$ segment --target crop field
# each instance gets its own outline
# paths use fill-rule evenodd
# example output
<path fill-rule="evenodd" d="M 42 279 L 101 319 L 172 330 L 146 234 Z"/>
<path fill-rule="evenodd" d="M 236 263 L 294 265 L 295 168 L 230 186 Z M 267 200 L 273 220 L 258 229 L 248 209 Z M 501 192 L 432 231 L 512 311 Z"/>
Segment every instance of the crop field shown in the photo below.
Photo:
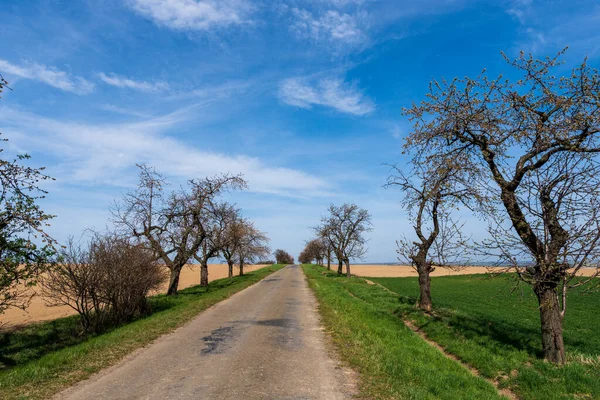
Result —
<path fill-rule="evenodd" d="M 371 398 L 497 398 L 502 395 L 522 399 L 563 399 L 600 398 L 600 323 L 595 312 L 600 301 L 600 293 L 593 291 L 570 291 L 564 325 L 568 362 L 562 367 L 541 360 L 541 343 L 539 331 L 539 313 L 530 286 L 515 287 L 515 281 L 508 275 L 492 279 L 484 275 L 437 277 L 432 280 L 433 314 L 426 314 L 414 307 L 419 292 L 416 278 L 369 278 L 370 284 L 361 278 L 342 279 L 320 267 L 305 266 L 305 270 L 318 298 L 325 325 L 330 329 L 343 357 L 363 374 L 363 392 Z M 419 330 L 418 334 L 407 328 L 403 319 Z M 455 376 L 455 366 L 466 375 Z M 441 346 L 436 349 L 422 337 Z"/>

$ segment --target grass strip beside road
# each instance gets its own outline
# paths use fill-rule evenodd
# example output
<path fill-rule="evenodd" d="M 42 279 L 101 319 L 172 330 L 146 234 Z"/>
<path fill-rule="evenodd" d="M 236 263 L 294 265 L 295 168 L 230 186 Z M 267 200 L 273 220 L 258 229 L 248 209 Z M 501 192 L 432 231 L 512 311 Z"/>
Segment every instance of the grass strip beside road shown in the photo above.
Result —
<path fill-rule="evenodd" d="M 417 278 L 368 278 L 398 294 L 393 312 L 400 317 L 408 319 L 432 340 L 491 380 L 495 380 L 524 400 L 600 399 L 600 321 L 597 317 L 597 311 L 600 304 L 600 292 L 577 288 L 569 292 L 564 327 L 564 337 L 567 353 L 567 365 L 557 366 L 542 360 L 538 305 L 530 287 L 525 285 L 519 290 L 515 290 L 515 278 L 509 275 L 492 279 L 483 274 L 432 278 L 432 293 L 434 305 L 434 315 L 428 315 L 414 307 L 419 291 Z"/>
<path fill-rule="evenodd" d="M 115 364 L 131 352 L 148 344 L 163 335 L 185 324 L 207 308 L 254 284 L 272 273 L 281 269 L 284 265 L 273 265 L 246 274 L 240 277 L 226 278 L 213 281 L 207 288 L 198 286 L 188 288 L 180 291 L 178 296 L 157 295 L 149 299 L 153 313 L 148 316 L 95 336 L 81 337 L 74 335 L 78 322 L 78 317 L 74 316 L 38 324 L 13 332 L 0 334 L 0 398 L 5 400 L 14 399 L 45 399 L 102 369 Z"/>
<path fill-rule="evenodd" d="M 409 329 L 393 312 L 398 303 L 398 297 L 376 285 L 369 285 L 361 278 L 338 277 L 336 273 L 315 265 L 302 265 L 308 281 L 318 300 L 323 323 L 331 335 L 343 359 L 361 375 L 360 382 L 361 397 L 372 399 L 503 399 L 492 384 L 482 378 L 476 376 L 457 362 L 448 358 Z"/>

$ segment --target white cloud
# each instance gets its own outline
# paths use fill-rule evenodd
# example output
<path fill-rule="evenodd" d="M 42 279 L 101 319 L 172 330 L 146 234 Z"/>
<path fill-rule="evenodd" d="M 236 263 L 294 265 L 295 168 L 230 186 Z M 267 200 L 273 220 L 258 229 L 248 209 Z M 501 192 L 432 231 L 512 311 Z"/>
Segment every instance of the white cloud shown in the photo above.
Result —
<path fill-rule="evenodd" d="M 109 85 L 121 88 L 126 88 L 143 91 L 149 92 L 163 90 L 167 90 L 169 87 L 166 82 L 159 81 L 155 82 L 139 81 L 133 80 L 129 78 L 113 74 L 108 75 L 104 73 L 99 73 L 98 76 L 103 82 Z"/>
<path fill-rule="evenodd" d="M 314 105 L 319 105 L 333 108 L 341 112 L 356 115 L 364 115 L 374 111 L 375 105 L 372 100 L 363 94 L 355 85 L 351 85 L 338 78 L 327 78 L 321 79 L 316 82 L 312 82 L 307 79 L 299 78 L 292 78 L 282 81 L 279 90 L 279 96 L 281 100 L 290 105 L 307 109 L 309 109 Z"/>
<path fill-rule="evenodd" d="M 342 13 L 336 10 L 330 10 L 318 16 L 314 16 L 311 12 L 303 9 L 294 8 L 292 11 L 295 21 L 290 28 L 296 35 L 302 38 L 309 38 L 316 41 L 325 41 L 334 43 L 349 44 L 355 44 L 362 43 L 366 38 L 363 28 L 365 17 L 364 13 L 357 13 L 352 15 L 347 13 Z"/>
<path fill-rule="evenodd" d="M 30 63 L 18 66 L 0 58 L 0 73 L 11 75 L 26 79 L 35 80 L 49 85 L 62 90 L 78 94 L 86 94 L 92 92 L 94 84 L 80 77 L 72 76 L 65 71 L 61 71 L 53 67 L 49 67 L 42 64 L 34 63 Z"/>
<path fill-rule="evenodd" d="M 3 123 L 9 124 L 2 130 L 12 137 L 19 136 L 29 147 L 28 151 L 41 151 L 56 158 L 60 164 L 52 168 L 58 175 L 58 179 L 81 184 L 104 184 L 120 186 L 130 185 L 135 177 L 135 163 L 148 163 L 166 175 L 186 179 L 229 172 L 234 174 L 242 173 L 249 183 L 251 191 L 295 196 L 300 195 L 322 193 L 327 190 L 327 183 L 319 177 L 310 175 L 299 170 L 268 165 L 256 157 L 218 153 L 200 149 L 166 134 L 169 130 L 187 119 L 188 110 L 179 111 L 160 117 L 137 123 L 107 124 L 94 125 L 59 121 L 11 109 L 3 109 Z"/>
<path fill-rule="evenodd" d="M 179 30 L 207 30 L 213 27 L 240 24 L 249 22 L 249 17 L 254 8 L 247 0 L 130 0 L 129 3 L 132 8 L 140 14 L 154 21 L 156 24 Z"/>

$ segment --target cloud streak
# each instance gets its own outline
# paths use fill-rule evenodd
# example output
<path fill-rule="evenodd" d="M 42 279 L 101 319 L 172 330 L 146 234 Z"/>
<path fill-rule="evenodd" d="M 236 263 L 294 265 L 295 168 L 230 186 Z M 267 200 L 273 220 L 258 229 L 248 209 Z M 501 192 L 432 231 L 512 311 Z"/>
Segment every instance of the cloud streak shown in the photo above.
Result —
<path fill-rule="evenodd" d="M 94 84 L 81 77 L 73 76 L 64 71 L 61 71 L 54 67 L 50 67 L 42 64 L 34 63 L 29 63 L 22 65 L 13 64 L 0 58 L 0 72 L 5 74 L 36 81 L 46 84 L 61 90 L 78 94 L 86 94 L 92 92 L 94 88 Z"/>
<path fill-rule="evenodd" d="M 59 162 L 58 167 L 62 179 L 71 183 L 122 186 L 130 185 L 135 174 L 135 163 L 148 163 L 167 175 L 184 179 L 207 176 L 228 172 L 235 174 L 242 173 L 249 183 L 251 191 L 292 196 L 322 193 L 329 187 L 323 179 L 295 169 L 267 165 L 260 159 L 243 155 L 226 154 L 201 150 L 186 142 L 177 139 L 166 134 L 171 129 L 186 120 L 186 111 L 177 112 L 136 123 L 108 124 L 95 125 L 58 121 L 11 109 L 4 109 L 5 121 L 8 125 L 3 131 L 12 136 L 24 136 L 22 141 L 27 142 L 29 147 L 53 155 Z"/>
<path fill-rule="evenodd" d="M 122 76 L 111 74 L 99 73 L 98 78 L 108 85 L 114 86 L 120 88 L 125 88 L 148 92 L 151 92 L 163 90 L 167 90 L 169 86 L 166 82 L 158 81 L 156 82 L 138 81 Z"/>
<path fill-rule="evenodd" d="M 332 108 L 340 112 L 360 116 L 368 114 L 375 110 L 375 105 L 373 101 L 362 93 L 356 86 L 348 83 L 338 78 L 329 77 L 313 82 L 305 78 L 292 78 L 285 80 L 280 84 L 279 93 L 279 97 L 285 103 L 297 107 L 307 109 L 311 109 L 314 105 L 318 105 Z"/>
<path fill-rule="evenodd" d="M 254 8 L 247 0 L 129 0 L 129 6 L 139 14 L 153 21 L 158 25 L 177 30 L 205 31 L 214 28 L 247 23 Z"/>

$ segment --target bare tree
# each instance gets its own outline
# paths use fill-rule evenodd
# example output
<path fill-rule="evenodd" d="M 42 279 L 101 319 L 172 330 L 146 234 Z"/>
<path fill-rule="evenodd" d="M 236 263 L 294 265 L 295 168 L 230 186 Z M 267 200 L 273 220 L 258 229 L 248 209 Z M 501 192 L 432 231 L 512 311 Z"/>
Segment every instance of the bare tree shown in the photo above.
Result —
<path fill-rule="evenodd" d="M 183 187 L 164 196 L 165 179 L 152 168 L 140 164 L 140 180 L 137 189 L 124 195 L 121 203 L 116 203 L 112 211 L 114 222 L 126 233 L 138 239 L 153 251 L 157 259 L 162 261 L 171 271 L 167 294 L 172 295 L 177 294 L 180 274 L 183 267 L 194 257 L 209 234 L 204 228 L 204 216 L 217 197 L 227 190 L 246 188 L 246 183 L 240 176 L 222 175 L 210 178 L 189 181 L 187 189 Z"/>
<path fill-rule="evenodd" d="M 269 239 L 267 235 L 259 230 L 250 222 L 246 221 L 242 238 L 237 250 L 237 256 L 239 268 L 239 274 L 240 276 L 244 275 L 244 267 L 246 263 L 254 263 L 267 257 L 271 251 L 268 244 L 269 243 Z"/>
<path fill-rule="evenodd" d="M 407 211 L 417 238 L 415 240 L 404 237 L 397 241 L 397 250 L 400 262 L 409 262 L 418 274 L 420 292 L 418 304 L 420 308 L 426 311 L 430 311 L 432 306 L 430 274 L 438 267 L 449 268 L 457 268 L 458 263 L 464 263 L 465 259 L 461 251 L 464 247 L 461 232 L 462 226 L 451 219 L 450 211 L 460 203 L 467 204 L 470 196 L 475 197 L 472 188 L 462 180 L 461 170 L 454 168 L 452 160 L 440 160 L 443 162 L 426 167 L 417 164 L 408 176 L 396 166 L 392 166 L 392 174 L 388 178 L 387 186 L 399 186 L 405 195 L 402 204 Z"/>
<path fill-rule="evenodd" d="M 318 238 L 310 241 L 306 244 L 305 248 L 301 254 L 303 260 L 298 259 L 302 263 L 308 263 L 315 259 L 318 265 L 323 265 L 323 261 L 327 255 L 327 244 L 323 238 Z"/>
<path fill-rule="evenodd" d="M 281 249 L 277 249 L 274 253 L 274 255 L 278 264 L 293 264 L 294 262 L 294 258 L 287 252 Z"/>
<path fill-rule="evenodd" d="M 331 247 L 338 260 L 338 274 L 342 274 L 342 266 L 345 262 L 347 278 L 351 276 L 350 267 L 350 259 L 361 259 L 366 252 L 366 244 L 367 240 L 364 236 L 365 233 L 371 231 L 371 216 L 367 210 L 359 208 L 357 205 L 345 203 L 341 206 L 330 205 L 328 215 L 321 218 L 321 224 L 314 229 L 318 236 L 326 239 L 326 243 Z"/>
<path fill-rule="evenodd" d="M 217 257 L 224 247 L 228 239 L 227 234 L 228 227 L 236 217 L 239 212 L 233 206 L 225 202 L 217 204 L 209 204 L 203 215 L 199 233 L 206 235 L 201 244 L 198 252 L 193 256 L 200 264 L 200 286 L 208 286 L 208 261 L 212 258 Z"/>
<path fill-rule="evenodd" d="M 560 53 L 557 57 L 538 60 L 523 54 L 515 60 L 507 60 L 523 78 L 514 82 L 502 76 L 492 80 L 483 73 L 475 79 L 467 78 L 432 83 L 426 100 L 404 111 L 414 123 L 414 131 L 408 138 L 407 147 L 418 150 L 420 162 L 425 162 L 440 156 L 468 160 L 467 171 L 480 179 L 480 186 L 487 189 L 496 200 L 489 203 L 491 219 L 499 222 L 492 230 L 493 244 L 500 259 L 513 265 L 521 279 L 531 285 L 539 303 L 544 358 L 554 363 L 564 363 L 563 320 L 566 308 L 567 291 L 570 287 L 588 282 L 574 278 L 582 268 L 593 267 L 598 271 L 600 230 L 598 224 L 600 178 L 597 154 L 600 150 L 600 76 L 597 70 L 590 68 L 585 61 L 567 77 L 554 76 Z M 515 256 L 525 257 L 532 264 L 528 269 L 521 268 Z"/>
<path fill-rule="evenodd" d="M 222 253 L 228 265 L 228 276 L 229 278 L 233 277 L 233 269 L 239 249 L 242 244 L 247 228 L 248 222 L 239 215 L 239 212 L 235 212 L 232 216 L 226 227 L 225 236 L 222 245 Z"/>

